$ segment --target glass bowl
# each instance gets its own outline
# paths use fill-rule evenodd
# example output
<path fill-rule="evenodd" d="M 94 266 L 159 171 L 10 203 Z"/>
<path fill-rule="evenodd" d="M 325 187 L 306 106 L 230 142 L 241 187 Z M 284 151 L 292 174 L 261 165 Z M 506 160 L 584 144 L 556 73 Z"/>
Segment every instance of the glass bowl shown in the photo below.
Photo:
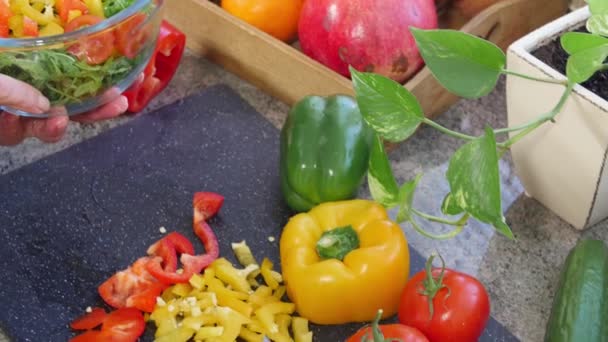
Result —
<path fill-rule="evenodd" d="M 66 29 L 66 33 L 48 36 L 31 38 L 0 38 L 0 73 L 24 81 L 40 91 L 51 101 L 51 109 L 45 113 L 32 113 L 0 104 L 0 109 L 21 116 L 44 118 L 56 115 L 75 115 L 92 110 L 115 99 L 135 81 L 143 71 L 154 52 L 162 19 L 162 10 L 163 0 L 135 0 L 131 6 L 108 18 L 97 23 L 80 20 L 78 25 L 73 18 L 74 25 L 71 31 Z"/>

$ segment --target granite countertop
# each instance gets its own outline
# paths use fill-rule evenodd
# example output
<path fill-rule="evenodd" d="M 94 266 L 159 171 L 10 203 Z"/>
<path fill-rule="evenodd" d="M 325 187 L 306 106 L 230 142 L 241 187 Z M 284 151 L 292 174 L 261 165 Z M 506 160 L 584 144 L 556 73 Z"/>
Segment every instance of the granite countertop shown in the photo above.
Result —
<path fill-rule="evenodd" d="M 533 199 L 525 195 L 507 154 L 500 164 L 505 215 L 518 241 L 510 241 L 498 235 L 487 225 L 472 221 L 456 239 L 440 242 L 423 238 L 407 225 L 402 226 L 410 244 L 425 257 L 438 250 L 445 258 L 449 266 L 476 276 L 485 284 L 491 296 L 492 315 L 522 341 L 542 341 L 544 330 L 560 269 L 567 254 L 579 239 L 584 237 L 608 239 L 608 222 L 603 222 L 583 232 L 577 231 Z M 392 151 L 390 156 L 395 174 L 401 182 L 412 178 L 419 173 L 424 174 L 416 194 L 415 207 L 435 214 L 447 190 L 444 176 L 450 156 L 461 143 L 428 127 L 422 127 L 412 138 Z M 214 84 L 223 83 L 233 88 L 247 101 L 277 127 L 281 126 L 289 107 L 246 82 L 204 59 L 187 53 L 171 85 L 149 106 L 148 111 L 170 103 Z M 462 100 L 437 119 L 442 125 L 471 134 L 481 135 L 486 122 L 495 127 L 506 126 L 506 116 L 504 80 L 500 80 L 498 87 L 492 94 L 480 100 Z M 31 140 L 15 147 L 0 147 L 0 174 L 15 171 L 20 167 L 124 123 L 133 118 L 127 116 L 109 121 L 87 125 L 71 124 L 66 136 L 61 142 L 50 145 Z M 360 197 L 369 197 L 368 189 L 362 188 Z M 0 342 L 7 342 L 0 331 Z M 437 232 L 443 227 L 434 227 Z"/>

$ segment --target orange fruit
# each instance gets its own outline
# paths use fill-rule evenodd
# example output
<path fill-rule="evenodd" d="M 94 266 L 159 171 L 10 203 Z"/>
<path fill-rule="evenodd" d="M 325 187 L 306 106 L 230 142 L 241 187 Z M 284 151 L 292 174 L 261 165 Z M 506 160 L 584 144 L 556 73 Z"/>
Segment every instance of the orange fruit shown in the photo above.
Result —
<path fill-rule="evenodd" d="M 221 0 L 221 7 L 228 12 L 233 15 L 282 41 L 288 42 L 296 37 L 297 33 L 299 17 L 302 6 L 304 0 Z"/>

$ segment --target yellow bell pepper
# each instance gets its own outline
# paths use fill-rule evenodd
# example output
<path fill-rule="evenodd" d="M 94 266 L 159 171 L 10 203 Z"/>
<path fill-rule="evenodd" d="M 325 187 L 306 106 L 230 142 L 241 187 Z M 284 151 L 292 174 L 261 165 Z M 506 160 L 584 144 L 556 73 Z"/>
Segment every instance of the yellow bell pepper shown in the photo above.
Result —
<path fill-rule="evenodd" d="M 352 322 L 363 322 L 373 320 L 379 309 L 383 309 L 384 319 L 397 313 L 401 293 L 407 282 L 409 271 L 409 250 L 405 235 L 398 224 L 390 220 L 384 207 L 373 201 L 355 199 L 335 202 L 326 202 L 316 206 L 306 213 L 301 213 L 290 218 L 282 233 L 280 243 L 280 254 L 284 281 L 289 299 L 295 304 L 298 314 L 316 324 L 342 324 Z"/>

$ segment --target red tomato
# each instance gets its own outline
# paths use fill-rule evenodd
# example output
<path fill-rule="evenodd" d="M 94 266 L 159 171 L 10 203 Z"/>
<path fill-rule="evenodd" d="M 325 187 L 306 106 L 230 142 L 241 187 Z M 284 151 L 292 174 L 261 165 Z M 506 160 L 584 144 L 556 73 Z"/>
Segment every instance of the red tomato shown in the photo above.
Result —
<path fill-rule="evenodd" d="M 402 342 L 429 342 L 429 340 L 417 329 L 400 324 L 389 324 L 387 325 L 380 325 L 379 327 L 386 341 L 393 339 L 397 339 Z M 365 327 L 356 332 L 356 333 L 346 340 L 346 342 L 362 342 L 373 341 L 372 329 L 369 327 Z"/>
<path fill-rule="evenodd" d="M 104 63 L 113 54 L 114 48 L 114 36 L 112 32 L 102 32 L 90 37 L 83 38 L 77 43 L 69 47 L 69 51 L 79 59 L 92 65 Z M 65 27 L 65 31 L 68 32 L 74 31 L 82 27 L 96 24 L 103 20 L 102 18 L 92 15 L 82 15 L 70 21 Z"/>
<path fill-rule="evenodd" d="M 136 342 L 143 332 L 145 328 L 145 324 L 143 316 L 139 310 L 131 308 L 121 308 L 106 315 L 104 311 L 104 318 L 101 324 L 101 330 L 89 330 L 71 339 L 70 342 L 100 342 L 104 341 L 123 342 Z M 82 318 L 86 320 L 86 316 Z"/>
<path fill-rule="evenodd" d="M 84 315 L 76 319 L 70 323 L 70 327 L 75 330 L 87 330 L 92 329 L 102 324 L 105 319 L 107 315 L 104 309 L 100 308 L 93 308 L 91 312 Z"/>
<path fill-rule="evenodd" d="M 126 21 L 118 26 L 115 31 L 116 39 L 116 47 L 119 53 L 129 58 L 135 58 L 143 46 L 147 41 L 149 33 L 145 26 L 141 26 L 145 19 L 145 15 L 141 13 L 130 18 Z"/>
<path fill-rule="evenodd" d="M 427 271 L 422 271 L 413 276 L 408 282 L 402 294 L 398 315 L 400 323 L 419 329 L 432 342 L 447 342 L 451 341 L 464 342 L 473 342 L 478 340 L 484 330 L 490 314 L 490 302 L 486 289 L 478 280 L 469 275 L 449 269 L 444 269 L 442 285 L 438 284 L 442 269 L 434 268 L 431 273 L 434 279 L 431 285 L 435 285 L 438 290 L 432 298 L 433 312 L 432 318 L 429 307 L 429 296 L 420 292 L 425 291 L 424 282 L 427 277 Z M 427 270 L 431 268 L 432 256 L 427 264 Z M 427 286 L 427 290 L 432 290 L 432 286 Z"/>

